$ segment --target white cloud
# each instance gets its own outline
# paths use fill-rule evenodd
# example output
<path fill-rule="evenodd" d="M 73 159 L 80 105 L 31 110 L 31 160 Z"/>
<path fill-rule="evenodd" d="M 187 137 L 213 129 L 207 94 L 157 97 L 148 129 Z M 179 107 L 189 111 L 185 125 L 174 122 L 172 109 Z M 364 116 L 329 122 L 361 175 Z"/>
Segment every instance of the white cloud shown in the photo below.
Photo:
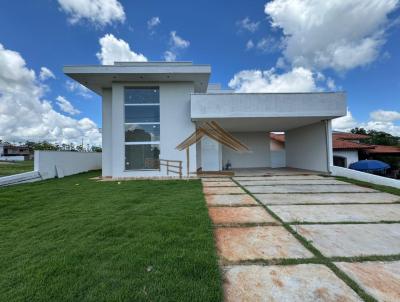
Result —
<path fill-rule="evenodd" d="M 248 40 L 248 42 L 246 44 L 246 50 L 250 50 L 251 49 L 255 47 L 253 46 L 255 46 L 253 41 L 252 40 Z"/>
<path fill-rule="evenodd" d="M 172 47 L 175 48 L 179 48 L 183 49 L 189 47 L 190 43 L 190 42 L 184 39 L 177 35 L 176 31 L 171 31 L 170 34 L 170 42 Z"/>
<path fill-rule="evenodd" d="M 345 116 L 338 118 L 332 120 L 332 127 L 334 130 L 346 132 L 350 131 L 352 128 L 357 127 L 358 123 L 357 122 L 352 115 L 352 114 L 349 109 L 347 109 L 347 112 L 346 116 Z"/>
<path fill-rule="evenodd" d="M 143 54 L 132 51 L 129 44 L 125 41 L 121 39 L 117 39 L 113 34 L 107 34 L 98 40 L 101 46 L 101 50 L 96 55 L 100 62 L 104 65 L 113 65 L 117 61 L 129 61 L 146 62 L 147 58 Z"/>
<path fill-rule="evenodd" d="M 43 98 L 44 91 L 34 71 L 28 68 L 25 61 L 18 52 L 6 49 L 0 43 L 0 139 L 9 141 L 40 140 L 47 140 L 52 142 L 65 143 L 80 143 L 83 137 L 85 143 L 98 145 L 101 144 L 101 136 L 95 123 L 89 119 L 85 118 L 78 120 L 59 113 L 53 109 L 51 103 Z"/>
<path fill-rule="evenodd" d="M 388 24 L 388 14 L 398 7 L 399 0 L 355 0 L 349 1 L 337 0 L 327 1 L 305 0 L 274 0 L 265 4 L 265 12 L 271 19 L 272 27 L 281 28 L 285 37 L 285 45 L 284 54 L 287 60 L 295 66 L 301 66 L 320 69 L 332 68 L 338 71 L 343 71 L 371 63 L 378 57 L 381 47 L 385 42 L 384 32 Z"/>
<path fill-rule="evenodd" d="M 297 67 L 286 73 L 281 74 L 277 74 L 274 68 L 265 71 L 259 70 L 244 70 L 237 73 L 234 76 L 227 85 L 238 92 L 246 92 L 244 93 L 253 92 L 311 92 L 321 90 L 317 86 L 314 74 L 309 70 L 301 67 Z"/>
<path fill-rule="evenodd" d="M 387 122 L 377 121 L 371 120 L 373 121 L 367 121 L 369 122 L 359 124 L 359 128 L 360 127 L 370 130 L 382 131 L 388 133 L 389 133 L 395 136 L 400 136 L 400 126 L 395 124 L 392 122 Z"/>
<path fill-rule="evenodd" d="M 172 51 L 167 50 L 167 51 L 164 52 L 164 57 L 165 61 L 170 62 L 175 61 L 176 59 L 176 53 L 175 53 Z"/>
<path fill-rule="evenodd" d="M 400 113 L 395 111 L 388 111 L 378 110 L 370 113 L 371 120 L 364 122 L 359 122 L 354 118 L 348 109 L 346 116 L 335 119 L 332 122 L 332 127 L 334 130 L 343 131 L 347 132 L 356 127 L 363 128 L 369 130 L 373 130 L 386 132 L 396 136 L 400 136 L 400 126 L 394 123 L 396 120 L 400 120 Z"/>
<path fill-rule="evenodd" d="M 71 24 L 75 24 L 81 21 L 87 21 L 97 26 L 103 26 L 111 24 L 114 22 L 124 22 L 126 17 L 123 7 L 119 1 L 115 0 L 58 0 L 61 10 L 65 12 L 68 15 L 68 19 Z"/>
<path fill-rule="evenodd" d="M 62 96 L 59 96 L 55 99 L 57 100 L 57 104 L 62 111 L 71 115 L 74 115 L 82 113 L 72 105 L 66 98 Z"/>
<path fill-rule="evenodd" d="M 247 17 L 243 19 L 236 22 L 236 25 L 242 30 L 246 30 L 253 33 L 254 32 L 257 30 L 260 24 L 260 23 L 258 20 L 257 22 L 251 21 L 249 17 Z"/>
<path fill-rule="evenodd" d="M 380 122 L 393 122 L 399 120 L 400 120 L 400 112 L 394 111 L 377 110 L 377 111 L 372 112 L 371 111 L 370 116 L 373 121 Z"/>
<path fill-rule="evenodd" d="M 330 91 L 335 91 L 337 89 L 336 86 L 336 85 L 333 79 L 332 78 L 328 78 L 326 81 L 327 87 L 328 87 Z"/>
<path fill-rule="evenodd" d="M 51 70 L 45 67 L 41 67 L 40 74 L 39 76 L 40 80 L 44 81 L 50 78 L 56 79 L 55 78 L 55 76 Z"/>
<path fill-rule="evenodd" d="M 190 42 L 177 35 L 176 31 L 171 31 L 170 34 L 170 40 L 169 42 L 170 48 L 164 52 L 164 59 L 167 61 L 175 61 L 180 51 L 181 50 L 189 47 L 190 46 Z"/>
<path fill-rule="evenodd" d="M 65 85 L 68 91 L 75 93 L 80 96 L 84 97 L 85 98 L 91 98 L 93 95 L 91 91 L 87 88 L 79 83 L 75 81 L 67 80 Z"/>
<path fill-rule="evenodd" d="M 160 18 L 156 16 L 157 17 L 153 17 L 147 21 L 147 26 L 149 30 L 151 30 L 155 27 L 159 25 L 161 23 Z"/>

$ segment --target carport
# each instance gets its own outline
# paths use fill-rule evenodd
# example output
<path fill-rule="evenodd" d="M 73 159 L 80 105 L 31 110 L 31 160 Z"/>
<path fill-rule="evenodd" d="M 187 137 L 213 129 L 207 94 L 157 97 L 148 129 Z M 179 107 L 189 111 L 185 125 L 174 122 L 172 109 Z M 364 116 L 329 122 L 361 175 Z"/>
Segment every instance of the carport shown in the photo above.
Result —
<path fill-rule="evenodd" d="M 221 171 L 228 161 L 234 168 L 272 168 L 269 132 L 285 132 L 286 138 L 286 167 L 323 172 L 328 172 L 332 161 L 331 119 L 346 115 L 346 98 L 344 93 L 244 93 L 207 93 L 196 93 L 191 95 L 191 118 L 193 122 L 200 124 L 206 121 L 215 121 L 227 131 L 249 147 L 252 151 L 243 153 L 236 152 L 209 138 L 203 138 L 197 145 L 197 167 L 205 171 Z"/>

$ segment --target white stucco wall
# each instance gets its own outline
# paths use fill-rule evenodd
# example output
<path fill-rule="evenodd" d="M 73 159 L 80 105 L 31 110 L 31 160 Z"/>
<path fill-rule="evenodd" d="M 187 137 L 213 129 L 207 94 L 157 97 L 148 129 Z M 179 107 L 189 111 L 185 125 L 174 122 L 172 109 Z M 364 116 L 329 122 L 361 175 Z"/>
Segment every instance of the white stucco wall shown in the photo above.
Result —
<path fill-rule="evenodd" d="M 125 156 L 124 133 L 124 87 L 127 86 L 133 87 L 158 86 L 160 90 L 160 158 L 168 160 L 183 160 L 183 174 L 186 175 L 186 152 L 176 150 L 175 147 L 190 135 L 195 129 L 195 125 L 190 118 L 190 95 L 194 89 L 193 83 L 179 82 L 181 83 L 113 83 L 112 89 L 112 176 L 116 178 L 121 177 L 134 177 L 138 176 L 143 177 L 162 176 L 166 176 L 166 169 L 162 167 L 161 172 L 157 170 L 137 170 L 125 171 Z M 190 147 L 190 172 L 196 172 L 196 146 Z"/>
<path fill-rule="evenodd" d="M 328 141 L 326 132 L 327 132 L 326 122 L 322 121 L 321 122 L 290 130 L 285 132 L 286 139 L 285 143 L 286 155 L 286 163 L 288 167 L 318 171 L 324 172 L 328 172 L 329 158 L 329 151 L 327 147 Z M 331 133 L 327 134 L 331 136 Z"/>
<path fill-rule="evenodd" d="M 218 171 L 222 170 L 222 148 L 221 144 L 214 140 L 208 137 L 203 137 L 201 140 L 201 163 L 202 171 Z"/>
<path fill-rule="evenodd" d="M 93 170 L 97 170 L 101 169 L 102 161 L 102 153 L 90 152 L 54 151 L 35 151 L 34 156 L 34 170 L 39 172 L 42 178 L 45 179 L 53 178 L 57 176 L 60 177 L 76 174 Z"/>
<path fill-rule="evenodd" d="M 340 92 L 334 93 L 239 93 L 230 93 L 196 94 L 192 95 L 191 112 L 192 119 L 200 119 L 205 118 L 209 119 L 233 117 L 234 118 L 243 117 L 310 117 L 314 116 L 329 117 L 333 118 L 346 115 L 346 97 L 344 93 Z"/>
<path fill-rule="evenodd" d="M 252 151 L 248 153 L 240 153 L 233 150 L 224 146 L 222 148 L 222 164 L 223 166 L 227 163 L 228 159 L 232 165 L 232 168 L 245 168 L 266 167 L 270 167 L 270 140 L 268 132 L 242 132 L 240 133 L 230 133 L 235 137 L 248 146 Z"/>
<path fill-rule="evenodd" d="M 351 164 L 358 161 L 359 159 L 357 150 L 334 150 L 333 152 L 333 156 L 338 156 L 345 157 L 346 159 L 346 163 L 347 167 Z"/>
<path fill-rule="evenodd" d="M 102 100 L 102 177 L 108 177 L 112 176 L 112 89 L 103 89 Z"/>
<path fill-rule="evenodd" d="M 375 184 L 394 187 L 396 188 L 400 188 L 400 180 L 384 177 L 359 171 L 354 170 L 341 167 L 333 166 L 331 167 L 332 175 L 345 177 L 362 181 L 369 182 Z"/>
<path fill-rule="evenodd" d="M 286 152 L 283 148 L 282 150 L 271 150 L 270 152 L 271 164 L 271 168 L 277 168 L 286 167 Z"/>

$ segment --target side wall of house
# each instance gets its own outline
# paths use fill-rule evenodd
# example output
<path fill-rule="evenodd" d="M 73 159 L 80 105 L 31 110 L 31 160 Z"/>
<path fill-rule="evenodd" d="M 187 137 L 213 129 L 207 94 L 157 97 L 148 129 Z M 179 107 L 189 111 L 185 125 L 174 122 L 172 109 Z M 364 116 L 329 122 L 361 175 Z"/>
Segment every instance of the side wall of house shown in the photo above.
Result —
<path fill-rule="evenodd" d="M 240 153 L 233 150 L 227 147 L 223 146 L 222 149 L 222 165 L 225 166 L 228 160 L 229 160 L 232 165 L 232 168 L 250 168 L 269 167 L 271 166 L 270 159 L 270 140 L 268 132 L 238 132 L 236 133 L 231 133 L 231 134 L 249 147 L 251 151 L 247 153 Z"/>
<path fill-rule="evenodd" d="M 351 164 L 358 161 L 359 159 L 358 154 L 358 150 L 334 150 L 333 152 L 333 156 L 338 156 L 345 157 L 346 159 L 346 163 L 347 167 Z"/>
<path fill-rule="evenodd" d="M 194 91 L 194 87 L 193 83 L 180 82 L 182 83 L 114 83 L 112 86 L 112 173 L 113 178 L 124 177 L 142 177 L 165 176 L 166 172 L 165 166 L 161 168 L 161 171 L 155 170 L 125 170 L 124 117 L 124 87 L 128 86 L 131 87 L 158 86 L 160 89 L 160 158 L 167 160 L 181 160 L 183 163 L 183 172 L 186 176 L 186 152 L 176 150 L 175 147 L 192 133 L 195 129 L 195 125 L 190 118 L 190 94 Z M 189 153 L 190 163 L 189 172 L 196 172 L 196 146 L 192 146 Z"/>
<path fill-rule="evenodd" d="M 329 164 L 330 163 L 329 138 L 331 135 L 329 125 L 324 121 L 286 131 L 286 140 L 285 144 L 286 150 L 286 163 L 288 167 L 311 170 L 324 172 L 328 172 Z"/>

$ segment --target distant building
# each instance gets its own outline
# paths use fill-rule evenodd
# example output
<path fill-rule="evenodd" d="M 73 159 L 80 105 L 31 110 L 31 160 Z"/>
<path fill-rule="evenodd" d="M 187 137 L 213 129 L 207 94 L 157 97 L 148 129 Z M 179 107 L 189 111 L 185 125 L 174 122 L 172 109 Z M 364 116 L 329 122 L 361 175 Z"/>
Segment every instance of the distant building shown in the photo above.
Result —
<path fill-rule="evenodd" d="M 30 147 L 23 145 L 18 146 L 6 143 L 2 143 L 4 144 L 0 144 L 0 160 L 1 158 L 8 159 L 14 157 L 17 159 L 17 157 L 19 158 L 23 157 L 24 160 L 29 160 L 33 159 L 33 151 Z"/>

